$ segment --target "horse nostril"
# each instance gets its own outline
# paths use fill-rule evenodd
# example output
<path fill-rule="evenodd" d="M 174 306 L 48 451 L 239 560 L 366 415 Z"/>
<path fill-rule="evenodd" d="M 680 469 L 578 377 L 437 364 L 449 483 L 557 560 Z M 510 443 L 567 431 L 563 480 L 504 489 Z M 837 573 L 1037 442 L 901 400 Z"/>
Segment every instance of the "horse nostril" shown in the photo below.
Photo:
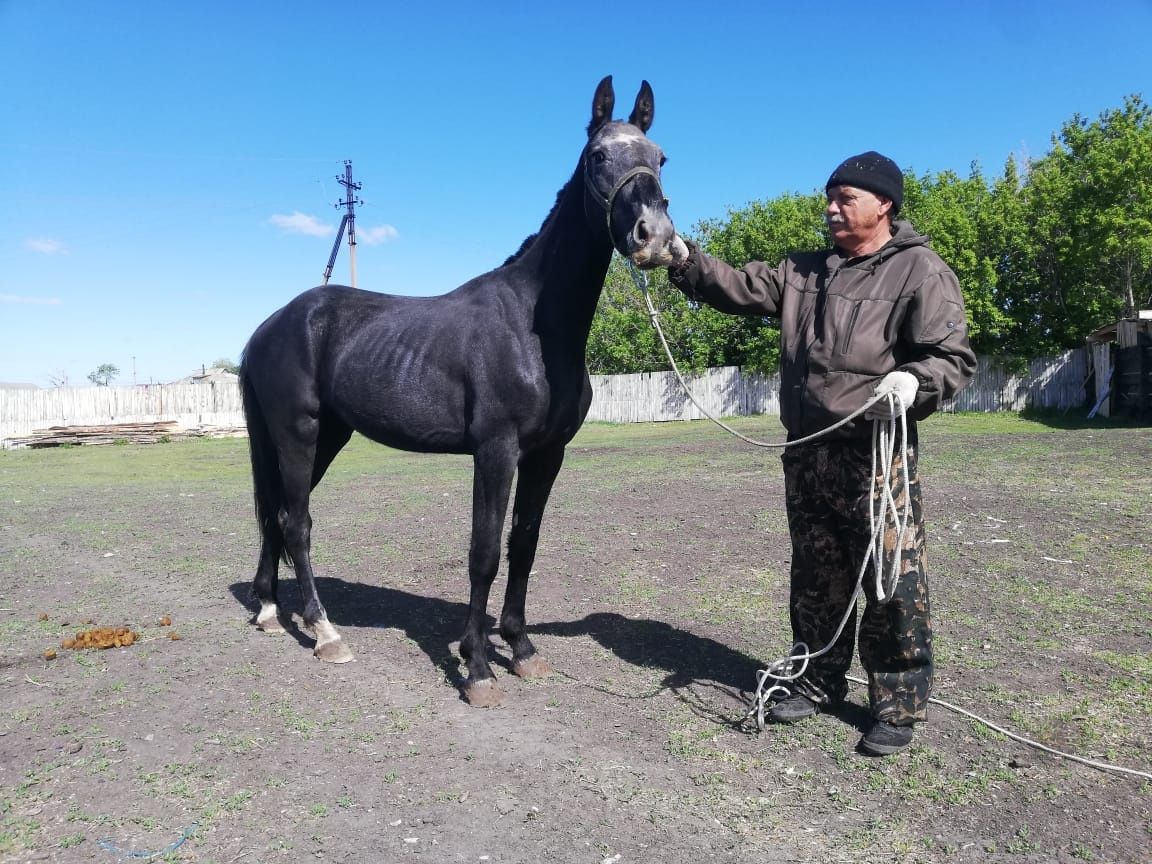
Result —
<path fill-rule="evenodd" d="M 638 245 L 643 245 L 648 243 L 651 236 L 646 223 L 644 220 L 639 220 L 636 224 L 633 231 L 633 236 Z"/>

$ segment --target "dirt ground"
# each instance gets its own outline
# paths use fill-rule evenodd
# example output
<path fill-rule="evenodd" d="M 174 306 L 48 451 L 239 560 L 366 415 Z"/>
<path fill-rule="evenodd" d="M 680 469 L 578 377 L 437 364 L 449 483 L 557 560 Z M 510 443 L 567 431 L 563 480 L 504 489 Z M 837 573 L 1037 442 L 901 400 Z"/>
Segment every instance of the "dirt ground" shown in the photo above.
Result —
<path fill-rule="evenodd" d="M 1075 764 L 1028 748 L 938 705 L 909 752 L 877 761 L 853 750 L 867 719 L 865 691 L 856 685 L 846 712 L 760 732 L 743 720 L 758 669 L 790 648 L 786 611 L 788 551 L 779 460 L 695 423 L 586 428 L 572 445 L 548 512 L 527 608 L 533 640 L 557 672 L 542 680 L 515 679 L 495 633 L 493 661 L 507 698 L 499 709 L 472 709 L 460 699 L 456 645 L 465 617 L 471 464 L 465 459 L 405 455 L 354 440 L 315 495 L 313 539 L 321 595 L 357 662 L 335 667 L 315 661 L 306 632 L 273 637 L 254 630 L 249 594 L 256 544 L 243 440 L 0 453 L 0 861 L 391 862 L 411 859 L 433 862 L 993 862 L 1152 861 L 1152 783 Z M 1019 420 L 946 417 L 924 423 L 922 464 L 937 642 L 937 696 L 1058 749 L 1152 773 L 1152 437 L 1147 429 L 1063 429 Z M 129 647 L 74 651 L 60 642 L 94 625 L 128 625 L 141 639 Z M 778 437 L 770 419 L 742 420 L 743 430 Z M 281 581 L 285 608 L 300 608 L 289 573 Z M 498 612 L 504 578 L 498 580 L 489 611 Z"/>

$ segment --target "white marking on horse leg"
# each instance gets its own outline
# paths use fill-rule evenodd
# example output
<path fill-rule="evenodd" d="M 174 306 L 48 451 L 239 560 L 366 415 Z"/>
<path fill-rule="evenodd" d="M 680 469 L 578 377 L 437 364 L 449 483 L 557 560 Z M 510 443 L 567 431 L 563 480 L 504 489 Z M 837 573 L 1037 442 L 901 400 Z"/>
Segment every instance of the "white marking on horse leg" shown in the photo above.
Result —
<path fill-rule="evenodd" d="M 338 632 L 325 617 L 317 621 L 312 627 L 316 637 L 316 643 L 313 655 L 326 662 L 337 663 L 345 663 L 354 659 L 352 652 L 347 648 Z"/>
<path fill-rule="evenodd" d="M 278 606 L 274 603 L 266 602 L 262 602 L 260 610 L 257 615 L 255 623 L 258 629 L 262 630 L 263 632 L 276 634 L 285 632 L 284 628 L 279 620 L 278 613 Z"/>
<path fill-rule="evenodd" d="M 317 638 L 317 648 L 330 642 L 337 641 L 341 638 L 339 633 L 327 619 L 320 619 L 313 625 L 313 629 Z"/>

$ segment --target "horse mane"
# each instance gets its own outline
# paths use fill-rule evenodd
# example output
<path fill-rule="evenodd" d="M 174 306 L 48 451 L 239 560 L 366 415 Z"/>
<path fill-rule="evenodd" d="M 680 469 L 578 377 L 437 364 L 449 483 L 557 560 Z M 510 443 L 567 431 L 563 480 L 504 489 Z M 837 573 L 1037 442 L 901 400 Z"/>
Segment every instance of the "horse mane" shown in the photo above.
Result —
<path fill-rule="evenodd" d="M 548 225 L 554 217 L 565 194 L 575 179 L 575 174 L 558 192 L 553 206 L 543 221 L 539 230 L 525 238 L 518 250 L 506 259 L 500 267 L 507 267 L 522 257 Z"/>

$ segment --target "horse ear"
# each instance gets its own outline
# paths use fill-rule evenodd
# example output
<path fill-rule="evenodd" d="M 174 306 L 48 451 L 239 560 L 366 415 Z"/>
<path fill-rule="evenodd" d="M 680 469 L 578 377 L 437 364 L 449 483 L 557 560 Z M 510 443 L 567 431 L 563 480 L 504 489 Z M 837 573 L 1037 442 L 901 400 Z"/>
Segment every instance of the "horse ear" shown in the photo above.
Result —
<path fill-rule="evenodd" d="M 612 84 L 612 76 L 608 75 L 601 80 L 595 92 L 592 108 L 592 117 L 587 130 L 590 137 L 602 126 L 611 119 L 615 101 L 614 90 Z"/>
<path fill-rule="evenodd" d="M 633 110 L 628 121 L 646 133 L 651 126 L 654 116 L 654 95 L 651 87 L 648 82 L 644 80 L 638 93 Z"/>

